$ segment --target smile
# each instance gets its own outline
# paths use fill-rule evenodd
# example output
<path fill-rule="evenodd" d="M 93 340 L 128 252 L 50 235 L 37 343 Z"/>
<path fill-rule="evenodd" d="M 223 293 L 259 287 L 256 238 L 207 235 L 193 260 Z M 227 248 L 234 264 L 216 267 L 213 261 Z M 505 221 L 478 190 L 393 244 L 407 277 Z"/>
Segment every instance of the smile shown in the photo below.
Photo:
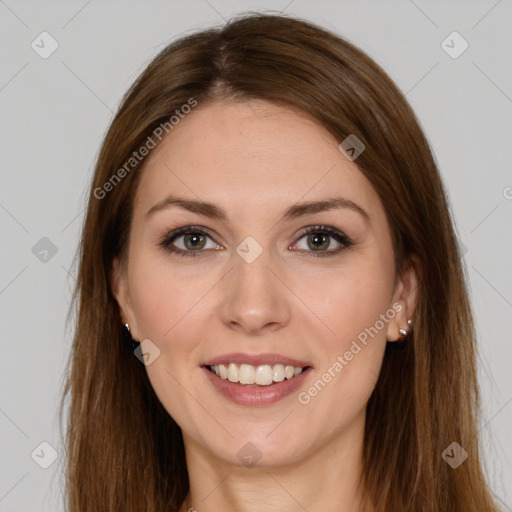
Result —
<path fill-rule="evenodd" d="M 238 405 L 254 407 L 268 406 L 276 403 L 295 392 L 299 391 L 305 380 L 313 369 L 311 366 L 299 367 L 279 364 L 254 366 L 250 365 L 230 363 L 230 364 L 209 365 L 200 367 L 215 391 L 222 397 Z M 274 369 L 277 365 L 275 374 L 278 380 L 284 375 L 283 380 L 274 381 Z M 233 382 L 228 379 L 230 370 Z M 224 377 L 216 373 L 215 366 L 218 373 L 223 372 Z M 260 382 L 265 382 L 265 384 L 258 384 L 256 379 Z"/>
<path fill-rule="evenodd" d="M 226 364 L 212 365 L 207 367 L 219 377 L 230 382 L 248 385 L 268 386 L 274 383 L 282 382 L 286 379 L 291 379 L 298 375 L 303 371 L 303 367 L 296 367 L 289 365 L 282 364 L 266 365 L 262 365 L 256 366 L 248 364 L 243 364 L 230 363 Z"/>

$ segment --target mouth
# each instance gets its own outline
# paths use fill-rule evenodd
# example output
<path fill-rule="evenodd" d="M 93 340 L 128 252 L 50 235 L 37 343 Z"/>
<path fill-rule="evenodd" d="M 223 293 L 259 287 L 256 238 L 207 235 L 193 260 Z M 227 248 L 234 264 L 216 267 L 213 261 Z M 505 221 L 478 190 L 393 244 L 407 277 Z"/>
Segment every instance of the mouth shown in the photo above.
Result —
<path fill-rule="evenodd" d="M 302 373 L 309 371 L 312 367 L 307 365 L 301 366 L 296 366 L 283 363 L 254 365 L 245 363 L 239 364 L 231 362 L 211 365 L 203 365 L 206 369 L 221 379 L 247 387 L 263 387 L 272 386 L 287 380 L 292 380 Z"/>
<path fill-rule="evenodd" d="M 271 406 L 291 395 L 301 388 L 314 368 L 312 364 L 306 361 L 292 358 L 280 354 L 268 353 L 253 354 L 237 352 L 223 355 L 203 362 L 200 367 L 208 381 L 218 393 L 226 399 L 238 405 L 253 407 Z"/>

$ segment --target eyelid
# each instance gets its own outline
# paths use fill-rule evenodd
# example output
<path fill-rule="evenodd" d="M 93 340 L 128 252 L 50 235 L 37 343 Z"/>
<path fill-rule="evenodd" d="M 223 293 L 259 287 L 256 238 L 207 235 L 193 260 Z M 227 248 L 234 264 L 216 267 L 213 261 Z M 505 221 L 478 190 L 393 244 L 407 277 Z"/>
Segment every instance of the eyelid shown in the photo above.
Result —
<path fill-rule="evenodd" d="M 165 231 L 164 234 L 160 235 L 158 239 L 162 241 L 157 243 L 164 248 L 167 252 L 181 254 L 185 253 L 192 254 L 194 257 L 198 253 L 202 253 L 211 251 L 211 249 L 208 250 L 188 251 L 178 248 L 171 248 L 171 242 L 174 242 L 178 238 L 190 233 L 198 233 L 209 237 L 213 242 L 219 246 L 223 245 L 216 241 L 210 230 L 204 226 L 194 225 L 187 225 L 174 229 L 169 232 Z"/>
<path fill-rule="evenodd" d="M 338 229 L 328 225 L 311 225 L 304 228 L 296 236 L 298 240 L 291 245 L 295 244 L 307 235 L 317 233 L 323 233 L 336 240 L 341 247 L 337 249 L 325 251 L 304 251 L 308 254 L 309 252 L 314 257 L 321 256 L 319 257 L 334 255 L 339 253 L 355 244 L 345 233 Z"/>
<path fill-rule="evenodd" d="M 157 239 L 162 241 L 158 243 L 163 243 L 165 242 L 170 243 L 170 241 L 184 234 L 193 233 L 200 233 L 208 236 L 214 240 L 214 236 L 212 231 L 204 226 L 196 225 L 188 225 L 169 230 L 165 230 L 157 235 Z"/>

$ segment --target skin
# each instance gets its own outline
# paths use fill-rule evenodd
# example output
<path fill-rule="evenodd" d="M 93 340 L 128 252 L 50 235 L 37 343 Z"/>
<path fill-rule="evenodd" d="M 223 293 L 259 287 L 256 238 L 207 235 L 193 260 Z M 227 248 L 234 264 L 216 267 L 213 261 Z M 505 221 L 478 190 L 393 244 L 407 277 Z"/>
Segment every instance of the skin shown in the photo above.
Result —
<path fill-rule="evenodd" d="M 201 512 L 228 510 L 292 512 L 299 509 L 344 512 L 359 511 L 361 464 L 366 405 L 379 375 L 386 342 L 398 339 L 398 328 L 408 329 L 416 301 L 416 276 L 411 269 L 393 286 L 395 272 L 390 230 L 380 198 L 360 170 L 338 150 L 339 143 L 324 128 L 304 115 L 261 101 L 201 104 L 178 125 L 148 157 L 135 198 L 127 265 L 113 261 L 112 286 L 124 321 L 129 323 L 134 340 L 148 339 L 160 349 L 160 355 L 145 369 L 158 398 L 183 431 L 191 491 L 180 512 L 192 509 Z M 298 392 L 307 390 L 347 350 L 358 335 L 394 306 L 401 309 L 379 331 L 345 367 L 307 404 L 300 403 L 295 392 L 271 406 L 255 407 L 236 405 L 219 394 L 199 368 L 206 360 L 231 352 L 259 353 L 272 352 L 310 362 L 313 368 Z M 197 257 L 188 259 L 165 251 L 158 243 L 171 231 L 182 226 L 201 226 L 210 231 Z M 282 212 L 293 203 L 325 199 L 339 195 L 355 202 L 369 214 L 370 223 L 350 208 L 324 211 L 282 222 Z M 148 210 L 170 195 L 211 202 L 227 211 L 226 223 L 172 205 L 145 218 Z M 332 256 L 314 258 L 315 244 L 300 232 L 311 225 L 334 226 L 355 243 L 334 255 L 343 245 L 329 237 L 322 251 L 333 252 Z M 238 255 L 236 247 L 251 235 L 264 251 L 250 264 Z M 244 467 L 236 453 L 249 441 L 263 454 L 255 467 Z M 193 251 L 183 235 L 173 241 L 176 247 Z"/>

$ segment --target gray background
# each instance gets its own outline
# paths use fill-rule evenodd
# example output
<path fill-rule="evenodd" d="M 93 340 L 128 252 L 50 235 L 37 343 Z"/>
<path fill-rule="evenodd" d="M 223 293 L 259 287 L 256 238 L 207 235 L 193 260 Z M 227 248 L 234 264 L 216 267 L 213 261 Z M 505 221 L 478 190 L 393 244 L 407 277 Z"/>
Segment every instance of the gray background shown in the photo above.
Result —
<path fill-rule="evenodd" d="M 177 36 L 216 23 L 241 11 L 270 9 L 298 15 L 332 29 L 367 52 L 391 75 L 413 106 L 429 138 L 449 194 L 460 242 L 468 249 L 464 256 L 479 336 L 479 373 L 484 402 L 480 429 L 483 451 L 492 488 L 510 508 L 512 504 L 512 396 L 510 319 L 512 311 L 512 174 L 509 166 L 512 159 L 512 0 L 450 1 L 403 0 L 394 2 L 319 1 L 314 3 L 303 0 L 237 2 L 229 0 L 151 1 L 32 1 L 0 0 L 1 67 L 0 86 L 1 145 L 0 231 L 2 242 L 0 277 L 1 350 L 0 423 L 2 443 L 0 461 L 0 512 L 63 510 L 59 500 L 62 489 L 62 438 L 56 413 L 72 333 L 64 327 L 75 271 L 71 265 L 83 217 L 84 199 L 101 139 L 125 90 L 156 52 Z M 44 60 L 30 45 L 45 30 L 59 43 L 56 51 Z M 458 58 L 452 58 L 440 44 L 455 30 L 470 44 Z M 51 462 L 51 449 L 38 446 L 45 440 L 60 454 L 46 471 L 39 465 Z M 41 253 L 48 241 L 38 242 L 47 236 L 58 252 Z M 447 39 L 452 52 L 462 48 L 459 41 Z"/>

